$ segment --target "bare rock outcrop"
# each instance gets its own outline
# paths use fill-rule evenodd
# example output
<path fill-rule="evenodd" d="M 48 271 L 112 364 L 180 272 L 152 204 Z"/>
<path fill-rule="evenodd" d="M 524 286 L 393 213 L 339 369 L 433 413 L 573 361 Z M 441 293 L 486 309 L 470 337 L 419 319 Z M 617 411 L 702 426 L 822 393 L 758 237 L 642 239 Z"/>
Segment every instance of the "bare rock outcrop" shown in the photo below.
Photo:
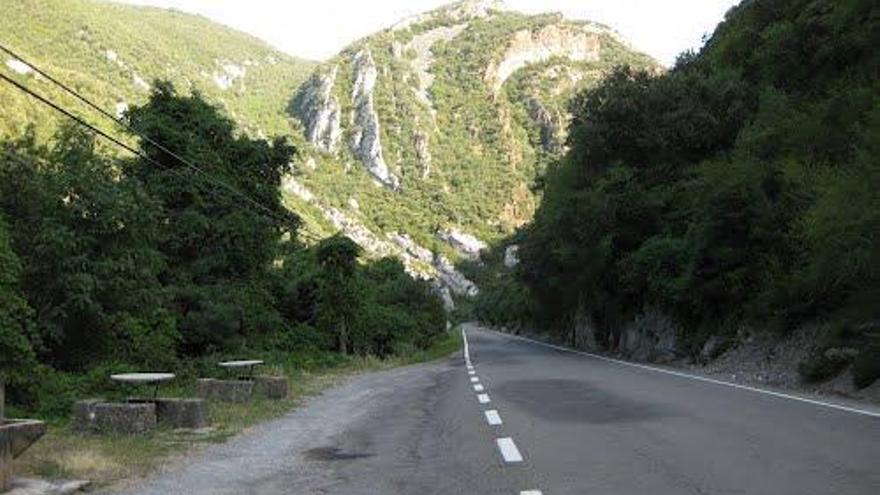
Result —
<path fill-rule="evenodd" d="M 439 231 L 437 237 L 442 240 L 463 254 L 469 257 L 474 258 L 478 257 L 481 251 L 487 248 L 487 244 L 474 236 L 452 228 Z"/>
<path fill-rule="evenodd" d="M 561 57 L 576 61 L 598 61 L 600 57 L 600 34 L 593 29 L 587 29 L 570 26 L 551 24 L 537 31 L 523 30 L 516 32 L 510 41 L 504 54 L 499 60 L 488 67 L 484 79 L 497 93 L 509 77 L 517 71 L 530 64 L 546 61 L 554 57 Z"/>
<path fill-rule="evenodd" d="M 428 107 L 430 112 L 434 114 L 433 104 L 429 96 L 428 92 L 434 80 L 434 76 L 431 71 L 434 60 L 432 49 L 433 45 L 439 41 L 449 41 L 453 39 L 468 27 L 467 23 L 450 26 L 443 26 L 432 29 L 424 33 L 414 36 L 410 42 L 402 49 L 403 53 L 411 52 L 415 55 L 410 62 L 411 69 L 416 75 L 418 84 L 415 93 L 418 100 Z"/>
<path fill-rule="evenodd" d="M 293 104 L 293 112 L 305 126 L 306 137 L 311 144 L 326 152 L 335 152 L 342 133 L 341 128 L 341 109 L 339 101 L 333 93 L 338 70 L 338 66 L 333 66 L 327 73 L 315 73 L 304 85 Z"/>
<path fill-rule="evenodd" d="M 377 80 L 378 72 L 373 58 L 368 48 L 358 52 L 353 58 L 354 74 L 354 85 L 351 96 L 354 107 L 351 117 L 352 131 L 351 149 L 353 153 L 377 181 L 394 190 L 398 190 L 400 183 L 398 177 L 391 173 L 384 159 L 380 138 L 380 126 L 378 116 L 375 110 L 373 94 Z"/>
<path fill-rule="evenodd" d="M 414 135 L 414 145 L 421 171 L 421 178 L 426 180 L 429 176 L 431 171 L 431 161 L 432 159 L 428 143 L 428 135 L 421 131 L 416 131 Z"/>
<path fill-rule="evenodd" d="M 552 153 L 560 150 L 560 126 L 557 122 L 562 120 L 561 116 L 554 116 L 537 98 L 531 97 L 528 101 L 529 116 L 537 123 L 540 129 L 540 133 L 541 147 L 544 151 Z"/>

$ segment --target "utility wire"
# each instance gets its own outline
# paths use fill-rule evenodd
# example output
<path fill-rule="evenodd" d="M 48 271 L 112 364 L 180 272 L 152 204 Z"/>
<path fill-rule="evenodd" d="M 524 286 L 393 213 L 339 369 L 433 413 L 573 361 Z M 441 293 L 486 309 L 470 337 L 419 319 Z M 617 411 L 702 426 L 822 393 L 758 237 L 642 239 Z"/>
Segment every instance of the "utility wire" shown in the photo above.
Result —
<path fill-rule="evenodd" d="M 210 174 L 191 162 L 173 152 L 143 133 L 131 127 L 128 123 L 107 111 L 87 98 L 55 78 L 4 45 L 0 43 L 0 50 L 13 57 L 31 68 L 37 73 L 62 89 L 66 92 L 87 105 L 126 130 L 142 139 L 183 164 L 206 176 L 210 181 L 227 189 L 238 196 L 243 198 L 253 205 L 262 210 L 277 222 L 288 223 L 283 219 L 278 218 L 273 210 L 234 187 Z M 80 119 L 58 108 L 53 104 L 38 96 L 23 86 L 3 75 L 4 79 L 41 100 L 84 125 L 92 128 L 106 138 L 119 144 L 129 151 L 158 165 L 155 161 L 125 145 L 101 131 L 85 123 Z"/>
<path fill-rule="evenodd" d="M 289 228 L 289 221 L 276 216 L 275 212 L 256 200 L 232 186 L 208 173 L 189 161 L 169 150 L 149 137 L 134 129 L 124 121 L 111 114 L 31 63 L 23 59 L 16 53 L 0 44 L 0 51 L 4 51 L 30 67 L 36 72 L 103 115 L 162 151 L 202 175 L 215 184 L 224 188 L 265 212 L 265 216 L 280 224 Z M 108 140 L 141 158 L 162 168 L 171 171 L 175 170 L 162 164 L 138 150 L 126 144 L 87 122 L 79 116 L 74 114 L 48 99 L 36 93 L 27 87 L 1 73 L 0 78 L 48 106 L 70 118 Z"/>
<path fill-rule="evenodd" d="M 10 84 L 41 102 L 95 133 L 138 157 L 143 159 L 186 180 L 188 177 L 184 176 L 181 172 L 159 162 L 140 151 L 128 145 L 99 128 L 91 124 L 80 117 L 18 82 L 10 78 L 4 74 L 0 73 L 0 79 Z M 283 229 L 287 229 L 291 228 L 290 222 L 271 215 L 266 215 L 255 211 L 255 213 L 271 221 L 277 226 Z M 202 184 L 197 182 L 193 182 L 197 187 Z"/>

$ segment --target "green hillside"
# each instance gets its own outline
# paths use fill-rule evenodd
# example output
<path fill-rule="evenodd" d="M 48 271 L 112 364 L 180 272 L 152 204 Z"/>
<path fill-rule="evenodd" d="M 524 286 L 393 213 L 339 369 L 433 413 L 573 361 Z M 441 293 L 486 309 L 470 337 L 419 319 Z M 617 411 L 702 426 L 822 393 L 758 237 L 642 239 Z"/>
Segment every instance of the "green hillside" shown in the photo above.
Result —
<path fill-rule="evenodd" d="M 284 110 L 287 100 L 314 67 L 313 63 L 286 55 L 255 38 L 200 17 L 170 10 L 123 5 L 94 0 L 17 0 L 4 2 L 0 25 L 0 42 L 108 109 L 144 103 L 149 95 L 149 87 L 155 79 L 169 80 L 182 91 L 198 90 L 211 101 L 217 103 L 249 133 L 271 135 L 290 134 L 290 125 Z M 0 84 L 0 136 L 18 135 L 31 123 L 42 137 L 55 131 L 56 116 L 16 90 Z M 70 97 L 63 96 L 46 82 L 29 74 L 4 53 L 0 58 L 3 74 L 17 74 L 23 82 L 68 106 L 75 105 Z M 83 109 L 82 114 L 93 116 Z"/>

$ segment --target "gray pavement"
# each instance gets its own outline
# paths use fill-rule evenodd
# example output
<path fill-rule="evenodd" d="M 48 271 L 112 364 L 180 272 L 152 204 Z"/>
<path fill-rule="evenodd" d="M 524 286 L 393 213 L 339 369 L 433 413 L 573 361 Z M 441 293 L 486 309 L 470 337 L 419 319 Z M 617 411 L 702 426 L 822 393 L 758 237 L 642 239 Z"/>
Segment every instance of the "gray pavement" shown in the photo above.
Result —
<path fill-rule="evenodd" d="M 440 362 L 359 376 L 308 401 L 305 406 L 277 420 L 262 425 L 226 443 L 210 447 L 118 493 L 129 495 L 166 494 L 524 494 L 739 494 L 880 494 L 880 417 L 712 383 L 549 348 L 469 326 L 467 330 L 469 354 L 477 382 L 472 384 L 463 355 Z M 503 424 L 490 426 L 485 411 L 496 411 Z M 491 402 L 480 404 L 478 394 L 487 393 Z M 876 414 L 878 410 L 857 405 L 853 408 Z M 505 462 L 515 454 L 522 455 L 522 462 Z M 503 454 L 496 441 L 507 438 Z"/>

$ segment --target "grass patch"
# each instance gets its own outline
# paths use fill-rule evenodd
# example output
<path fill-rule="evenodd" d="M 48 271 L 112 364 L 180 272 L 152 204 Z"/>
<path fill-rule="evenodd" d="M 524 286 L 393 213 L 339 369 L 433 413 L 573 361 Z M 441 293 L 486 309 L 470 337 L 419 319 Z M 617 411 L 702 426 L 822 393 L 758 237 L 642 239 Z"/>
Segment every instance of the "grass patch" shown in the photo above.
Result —
<path fill-rule="evenodd" d="M 446 357 L 461 347 L 460 333 L 452 330 L 437 340 L 430 348 L 387 359 L 369 357 L 353 357 L 328 360 L 319 365 L 303 367 L 301 360 L 275 356 L 266 360 L 274 364 L 263 370 L 272 374 L 283 374 L 289 378 L 290 393 L 287 399 L 275 401 L 258 399 L 244 404 L 212 402 L 209 407 L 211 429 L 199 432 L 160 428 L 148 434 L 139 436 L 117 436 L 83 435 L 71 431 L 67 418 L 49 420 L 48 434 L 14 462 L 18 475 L 51 479 L 90 479 L 100 488 L 125 480 L 142 477 L 178 456 L 200 445 L 224 442 L 252 426 L 280 416 L 301 405 L 305 398 L 338 384 L 347 377 L 355 374 L 430 361 Z M 194 396 L 190 384 L 164 389 L 163 395 Z"/>

